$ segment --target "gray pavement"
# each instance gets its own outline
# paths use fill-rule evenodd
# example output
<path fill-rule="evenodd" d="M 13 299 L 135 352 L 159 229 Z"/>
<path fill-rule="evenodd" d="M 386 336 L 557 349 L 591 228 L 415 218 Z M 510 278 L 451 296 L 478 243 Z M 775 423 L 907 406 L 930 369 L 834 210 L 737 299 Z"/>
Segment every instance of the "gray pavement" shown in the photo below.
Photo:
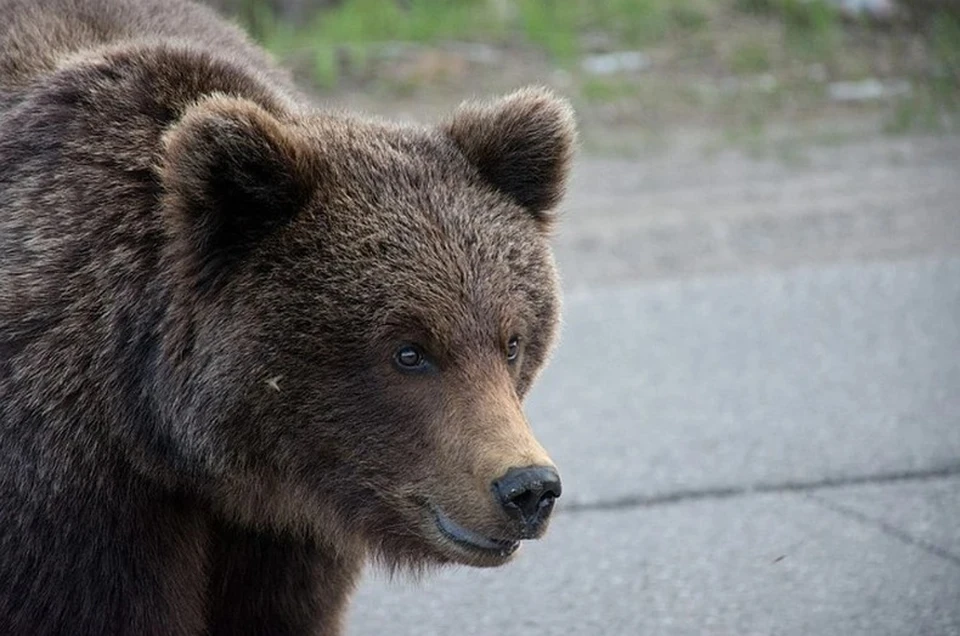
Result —
<path fill-rule="evenodd" d="M 801 494 L 770 494 L 725 501 L 697 501 L 662 507 L 617 510 L 560 516 L 547 539 L 528 547 L 518 562 L 501 571 L 446 571 L 420 586 L 389 585 L 381 580 L 369 580 L 357 600 L 351 634 L 415 634 L 420 636 L 528 634 L 545 635 L 801 635 L 898 636 L 960 633 L 960 567 L 877 529 L 823 508 Z M 896 496 L 885 499 L 887 506 L 900 503 Z M 955 527 L 959 517 L 955 510 L 951 517 Z"/>
<path fill-rule="evenodd" d="M 527 404 L 530 419 L 561 468 L 566 491 L 547 539 L 527 545 L 514 563 L 497 570 L 452 569 L 428 576 L 421 582 L 383 580 L 375 571 L 364 581 L 351 612 L 348 634 L 606 635 L 661 634 L 877 636 L 960 636 L 960 179 L 960 140 L 889 142 L 907 161 L 891 160 L 889 152 L 842 149 L 815 159 L 804 169 L 730 162 L 685 169 L 688 186 L 703 197 L 683 191 L 683 178 L 657 164 L 585 162 L 573 192 L 567 233 L 559 237 L 559 257 L 567 289 L 562 345 Z M 675 199 L 673 244 L 654 247 L 662 221 L 648 209 L 629 213 L 637 202 L 668 208 Z M 846 227 L 846 234 L 824 247 L 796 230 L 797 227 Z M 744 248 L 750 227 L 763 227 L 764 252 Z M 700 227 L 713 227 L 709 240 L 690 243 Z M 770 188 L 773 181 L 795 196 L 782 198 Z"/>
<path fill-rule="evenodd" d="M 724 275 L 572 293 L 567 297 L 562 345 L 528 402 L 530 419 L 563 471 L 566 503 L 661 495 L 665 492 L 855 478 L 874 474 L 932 470 L 960 465 L 960 257 L 832 266 L 772 272 Z"/>

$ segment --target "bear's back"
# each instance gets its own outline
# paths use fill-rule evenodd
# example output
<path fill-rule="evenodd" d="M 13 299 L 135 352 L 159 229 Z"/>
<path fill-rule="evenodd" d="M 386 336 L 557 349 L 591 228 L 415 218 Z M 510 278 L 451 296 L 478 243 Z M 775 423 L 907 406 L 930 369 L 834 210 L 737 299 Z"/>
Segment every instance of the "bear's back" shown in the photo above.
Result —
<path fill-rule="evenodd" d="M 74 377 L 87 377 L 83 390 L 92 394 L 97 383 L 110 384 L 125 372 L 115 356 L 111 364 L 93 365 L 90 351 L 107 360 L 115 353 L 103 351 L 103 344 L 127 344 L 153 329 L 147 305 L 160 303 L 167 283 L 160 260 L 168 238 L 158 209 L 161 191 L 156 170 L 161 154 L 163 132 L 178 119 L 187 106 L 213 92 L 243 96 L 278 109 L 294 107 L 292 82 L 236 28 L 226 23 L 206 7 L 182 0 L 0 0 L 0 179 L 0 402 L 10 401 L 15 367 L 32 388 L 18 388 L 20 396 L 40 396 Z M 29 363 L 57 358 L 57 366 L 27 373 Z M 0 409 L 0 445 L 6 418 L 13 406 Z"/>
<path fill-rule="evenodd" d="M 183 0 L 13 0 L 0 0 L 0 113 L 16 103 L 18 94 L 40 78 L 52 72 L 71 59 L 102 48 L 127 44 L 136 45 L 150 40 L 180 43 L 187 47 L 199 47 L 213 51 L 263 75 L 279 88 L 291 93 L 295 90 L 286 72 L 281 70 L 257 47 L 252 44 L 241 30 L 227 23 L 208 7 Z"/>

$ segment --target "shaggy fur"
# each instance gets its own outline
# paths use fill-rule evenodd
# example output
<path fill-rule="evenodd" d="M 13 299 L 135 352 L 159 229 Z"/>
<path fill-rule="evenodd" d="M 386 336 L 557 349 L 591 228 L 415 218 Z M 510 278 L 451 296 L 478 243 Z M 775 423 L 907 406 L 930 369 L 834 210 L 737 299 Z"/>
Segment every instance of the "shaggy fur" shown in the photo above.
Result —
<path fill-rule="evenodd" d="M 437 128 L 404 126 L 315 110 L 257 48 L 208 10 L 181 0 L 0 0 L 0 634 L 338 634 L 343 608 L 363 563 L 371 557 L 397 568 L 450 562 L 497 566 L 509 557 L 475 552 L 445 538 L 436 525 L 436 509 L 477 534 L 500 540 L 520 539 L 520 529 L 492 498 L 491 483 L 512 467 L 551 464 L 523 417 L 521 401 L 548 354 L 557 322 L 558 294 L 548 242 L 549 211 L 561 196 L 574 140 L 572 115 L 565 103 L 542 90 L 528 89 L 493 103 L 465 106 Z M 427 362 L 416 374 L 397 369 L 394 352 L 412 342 L 420 346 Z M 509 362 L 504 352 L 511 337 L 520 337 L 520 357 Z"/>

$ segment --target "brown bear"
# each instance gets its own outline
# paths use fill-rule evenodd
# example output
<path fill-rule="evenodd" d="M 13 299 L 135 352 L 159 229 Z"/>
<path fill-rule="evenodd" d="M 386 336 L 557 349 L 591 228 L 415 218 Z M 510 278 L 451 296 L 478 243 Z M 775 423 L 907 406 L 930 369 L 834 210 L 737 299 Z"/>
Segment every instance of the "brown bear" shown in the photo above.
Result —
<path fill-rule="evenodd" d="M 521 540 L 540 537 L 561 486 L 557 472 L 529 428 L 520 404 L 548 354 L 558 322 L 558 290 L 549 240 L 554 208 L 562 194 L 576 135 L 569 105 L 543 89 L 525 89 L 494 102 L 465 105 L 436 127 L 404 125 L 319 110 L 245 36 L 204 7 L 183 0 L 0 0 L 0 634 L 338 634 L 345 603 L 366 560 L 417 570 L 435 563 L 497 566 L 509 560 Z"/>

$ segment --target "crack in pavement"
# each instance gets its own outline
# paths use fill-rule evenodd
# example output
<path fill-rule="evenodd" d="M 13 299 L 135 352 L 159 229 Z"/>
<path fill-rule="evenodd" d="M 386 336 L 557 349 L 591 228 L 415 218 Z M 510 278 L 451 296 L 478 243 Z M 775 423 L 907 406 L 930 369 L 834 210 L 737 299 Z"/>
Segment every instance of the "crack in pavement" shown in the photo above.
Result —
<path fill-rule="evenodd" d="M 932 555 L 948 561 L 960 567 L 960 557 L 950 551 L 911 534 L 883 520 L 872 517 L 847 506 L 842 505 L 809 492 L 807 499 L 826 509 L 854 520 L 868 527 L 875 529 L 888 536 L 906 545 L 918 548 Z"/>
<path fill-rule="evenodd" d="M 861 485 L 874 485 L 904 482 L 920 482 L 960 476 L 960 460 L 938 468 L 910 471 L 897 471 L 864 475 L 856 475 L 805 481 L 793 481 L 753 484 L 753 485 L 680 490 L 652 495 L 634 495 L 605 500 L 578 501 L 558 506 L 558 512 L 574 514 L 589 512 L 652 508 L 692 501 L 717 500 L 749 496 L 759 494 L 784 493 L 805 493 Z"/>

